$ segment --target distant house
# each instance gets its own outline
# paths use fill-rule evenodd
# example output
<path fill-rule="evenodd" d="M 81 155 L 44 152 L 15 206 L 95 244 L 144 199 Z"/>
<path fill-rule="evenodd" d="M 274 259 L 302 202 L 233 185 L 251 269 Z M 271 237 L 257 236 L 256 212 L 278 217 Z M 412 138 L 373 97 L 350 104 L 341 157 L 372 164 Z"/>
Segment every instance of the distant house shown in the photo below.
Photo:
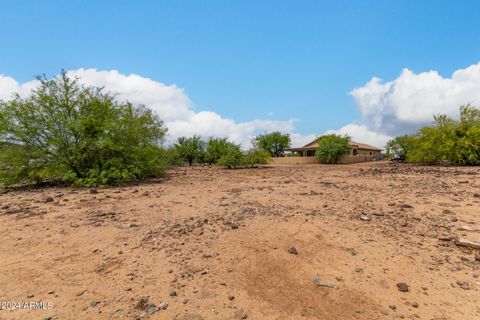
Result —
<path fill-rule="evenodd" d="M 379 156 L 382 150 L 382 149 L 372 146 L 367 144 L 350 141 L 349 144 L 350 145 L 349 154 L 351 156 L 366 156 L 374 158 L 375 156 Z M 318 147 L 317 139 L 299 148 L 292 148 L 289 150 L 295 153 L 301 157 L 310 157 L 315 156 L 315 152 Z"/>

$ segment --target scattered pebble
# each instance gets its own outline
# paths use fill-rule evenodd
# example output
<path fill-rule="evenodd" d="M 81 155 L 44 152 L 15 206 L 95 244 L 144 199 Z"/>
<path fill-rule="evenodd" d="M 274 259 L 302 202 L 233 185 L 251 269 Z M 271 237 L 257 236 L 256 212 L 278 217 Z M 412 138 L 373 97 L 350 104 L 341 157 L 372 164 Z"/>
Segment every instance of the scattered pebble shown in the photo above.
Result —
<path fill-rule="evenodd" d="M 294 247 L 290 247 L 288 250 L 289 253 L 296 255 L 298 255 L 298 250 Z"/>
<path fill-rule="evenodd" d="M 400 292 L 407 292 L 409 291 L 409 287 L 406 283 L 402 282 L 398 282 L 400 283 L 397 283 L 397 287 Z"/>

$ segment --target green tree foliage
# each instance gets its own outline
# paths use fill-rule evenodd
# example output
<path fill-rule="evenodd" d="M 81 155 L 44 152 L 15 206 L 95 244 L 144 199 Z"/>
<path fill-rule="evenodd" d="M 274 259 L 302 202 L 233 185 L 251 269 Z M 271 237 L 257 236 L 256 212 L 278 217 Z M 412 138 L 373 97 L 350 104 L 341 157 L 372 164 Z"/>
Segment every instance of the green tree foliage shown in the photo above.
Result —
<path fill-rule="evenodd" d="M 318 139 L 318 147 L 315 154 L 319 157 L 322 162 L 327 163 L 337 163 L 344 155 L 348 154 L 350 146 L 349 145 L 350 137 L 333 134 L 330 134 L 322 136 Z"/>
<path fill-rule="evenodd" d="M 142 106 L 136 108 L 129 103 L 119 103 L 112 94 L 106 93 L 100 88 L 83 86 L 63 72 L 60 76 L 50 79 L 39 77 L 40 85 L 25 99 L 17 95 L 10 101 L 0 103 L 0 140 L 7 143 L 0 155 L 0 178 L 6 185 L 26 181 L 57 180 L 61 179 L 77 185 L 93 185 L 116 184 L 133 179 L 157 175 L 164 171 L 165 165 L 160 147 L 167 131 L 163 124 L 149 109 Z"/>
<path fill-rule="evenodd" d="M 387 142 L 386 149 L 386 153 L 390 156 L 395 159 L 402 160 L 402 161 L 406 160 L 408 155 L 412 149 L 416 138 L 412 135 L 401 135 Z"/>
<path fill-rule="evenodd" d="M 232 144 L 232 143 L 227 141 L 227 138 L 210 138 L 207 143 L 207 145 L 205 153 L 205 157 L 206 163 L 212 164 L 216 164 L 220 158 L 224 155 Z"/>
<path fill-rule="evenodd" d="M 240 146 L 235 144 L 231 143 L 217 162 L 218 165 L 224 166 L 230 169 L 234 169 L 240 167 L 244 164 L 244 156 L 240 148 Z"/>
<path fill-rule="evenodd" d="M 278 157 L 283 156 L 286 150 L 290 147 L 291 140 L 289 134 L 283 134 L 278 131 L 267 133 L 258 135 L 253 141 L 253 144 L 259 149 L 267 151 L 272 157 Z"/>
<path fill-rule="evenodd" d="M 204 143 L 199 136 L 195 135 L 192 137 L 182 137 L 178 138 L 177 142 L 175 145 L 176 150 L 182 159 L 187 162 L 191 166 L 195 160 L 202 163 L 204 155 Z"/>
<path fill-rule="evenodd" d="M 264 150 L 252 149 L 248 151 L 248 152 L 244 154 L 243 161 L 244 165 L 252 168 L 259 164 L 268 164 L 268 163 L 270 159 L 271 158 L 269 153 Z"/>
<path fill-rule="evenodd" d="M 412 149 L 407 156 L 408 162 L 436 164 L 443 162 L 455 164 L 476 165 L 480 164 L 480 110 L 471 105 L 465 105 L 460 107 L 460 116 L 459 120 L 454 120 L 444 115 L 434 116 L 434 125 L 422 128 L 412 136 L 413 142 Z"/>
<path fill-rule="evenodd" d="M 171 146 L 163 150 L 163 156 L 165 160 L 165 162 L 169 165 L 182 165 L 184 164 L 184 160 L 182 158 L 179 154 L 176 147 L 175 146 Z"/>

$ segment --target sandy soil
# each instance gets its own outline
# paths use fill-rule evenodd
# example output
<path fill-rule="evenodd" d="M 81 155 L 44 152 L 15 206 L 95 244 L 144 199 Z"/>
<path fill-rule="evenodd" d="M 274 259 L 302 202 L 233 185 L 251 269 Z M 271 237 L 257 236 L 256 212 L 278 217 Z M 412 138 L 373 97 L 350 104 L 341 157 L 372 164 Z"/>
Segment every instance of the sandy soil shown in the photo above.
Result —
<path fill-rule="evenodd" d="M 455 237 L 480 242 L 480 167 L 426 167 L 387 163 L 365 163 L 352 165 L 327 166 L 321 165 L 281 166 L 235 171 L 202 167 L 172 169 L 165 178 L 134 186 L 100 189 L 95 194 L 86 189 L 49 188 L 37 190 L 11 191 L 0 196 L 0 301 L 43 302 L 46 309 L 30 309 L 0 310 L 0 319 L 203 319 L 480 319 L 480 250 L 460 246 Z"/>

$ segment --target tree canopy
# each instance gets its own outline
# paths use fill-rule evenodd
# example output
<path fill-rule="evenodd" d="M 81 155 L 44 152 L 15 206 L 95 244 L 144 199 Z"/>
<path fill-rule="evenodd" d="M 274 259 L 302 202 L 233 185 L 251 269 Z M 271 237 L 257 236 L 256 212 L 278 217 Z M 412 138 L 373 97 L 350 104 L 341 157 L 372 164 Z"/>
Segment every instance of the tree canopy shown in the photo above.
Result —
<path fill-rule="evenodd" d="M 205 146 L 205 143 L 202 141 L 200 136 L 195 135 L 191 137 L 179 137 L 175 145 L 177 151 L 179 156 L 191 166 L 195 160 L 199 161 L 203 159 L 203 154 Z"/>
<path fill-rule="evenodd" d="M 163 124 L 151 110 L 143 106 L 136 107 L 127 102 L 118 102 L 114 95 L 96 87 L 86 87 L 80 84 L 77 79 L 68 76 L 65 71 L 51 80 L 43 76 L 38 78 L 41 85 L 25 98 L 15 95 L 12 100 L 0 102 L 0 139 L 3 143 L 2 151 L 0 155 L 0 179 L 5 185 L 26 181 L 61 180 L 78 185 L 97 185 L 121 183 L 133 179 L 157 175 L 164 171 L 165 164 L 161 156 L 161 145 L 167 131 Z"/>
<path fill-rule="evenodd" d="M 319 157 L 322 162 L 327 163 L 337 163 L 344 155 L 348 154 L 350 146 L 349 147 L 350 136 L 343 136 L 335 134 L 329 134 L 322 136 L 318 139 L 318 147 L 315 154 Z"/>
<path fill-rule="evenodd" d="M 414 134 L 397 137 L 387 143 L 387 150 L 391 150 L 410 162 L 435 164 L 443 162 L 454 164 L 472 165 L 476 165 L 480 164 L 480 110 L 471 105 L 465 105 L 460 107 L 460 115 L 459 120 L 454 120 L 445 115 L 440 115 L 434 116 L 434 121 L 433 125 L 424 127 L 420 129 Z"/>
<path fill-rule="evenodd" d="M 290 148 L 291 140 L 289 134 L 283 134 L 278 131 L 274 131 L 274 132 L 262 134 L 258 135 L 253 141 L 253 143 L 257 149 L 265 150 L 269 153 L 271 157 L 279 157 L 284 155 L 286 150 Z"/>

